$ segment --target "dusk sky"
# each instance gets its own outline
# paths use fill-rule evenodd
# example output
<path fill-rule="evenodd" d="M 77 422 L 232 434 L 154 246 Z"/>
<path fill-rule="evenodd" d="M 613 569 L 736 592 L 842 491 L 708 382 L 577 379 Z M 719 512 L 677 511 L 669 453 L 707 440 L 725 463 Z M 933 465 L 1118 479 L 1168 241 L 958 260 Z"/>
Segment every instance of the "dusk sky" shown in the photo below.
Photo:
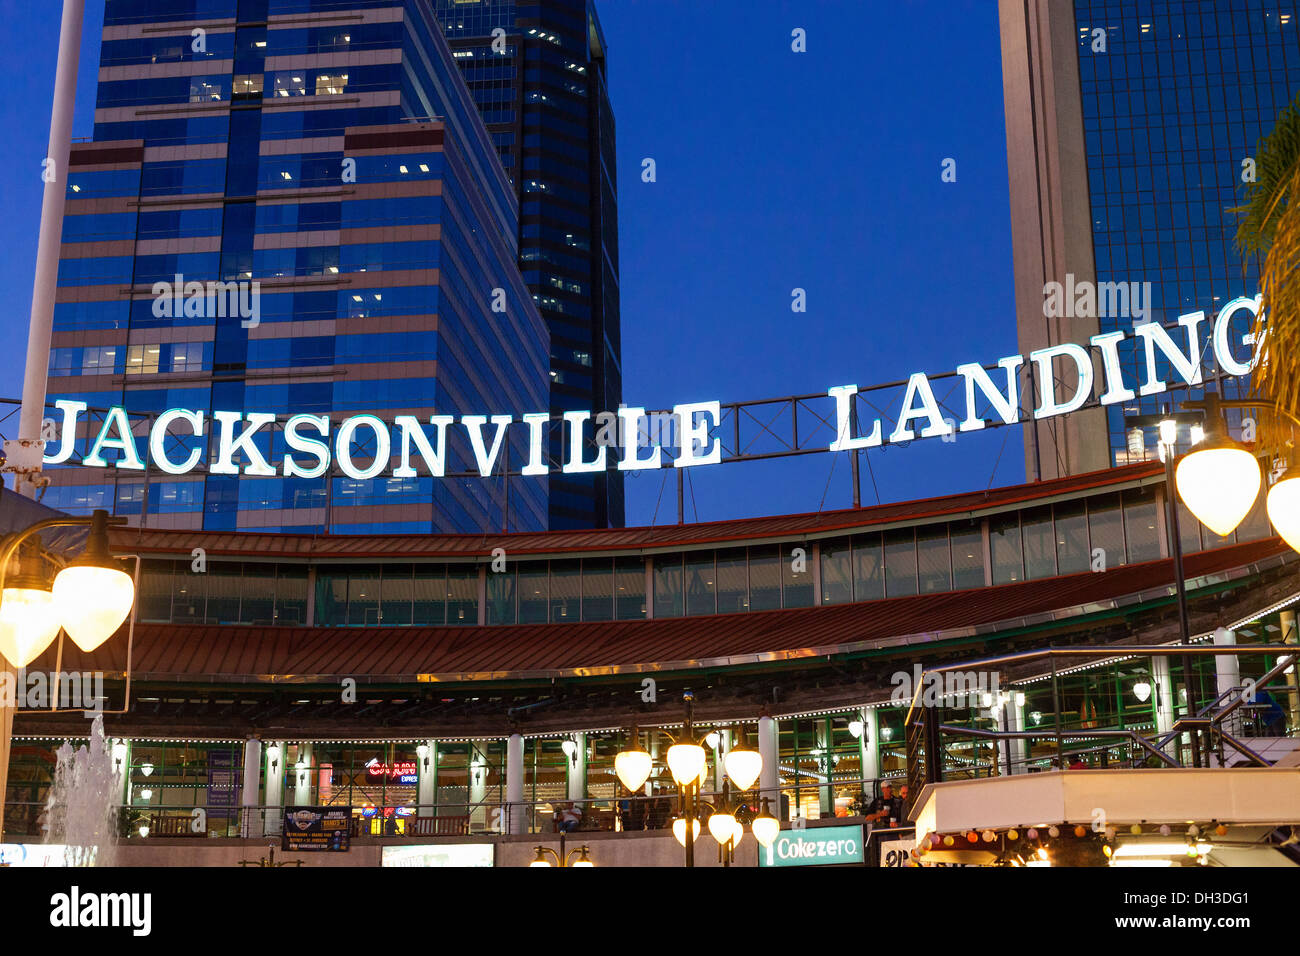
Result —
<path fill-rule="evenodd" d="M 606 0 L 598 6 L 606 36 L 618 133 L 624 401 L 653 408 L 691 401 L 737 401 L 825 391 L 829 386 L 896 381 L 915 371 L 946 373 L 965 361 L 988 363 L 1017 352 L 997 10 L 988 0 L 905 2 L 734 0 Z M 59 25 L 57 3 L 0 2 L 11 36 L 24 38 L 0 95 L 8 174 L 0 179 L 1 276 L 10 303 L 0 323 L 0 345 L 11 369 L 3 397 L 19 397 Z M 692 469 L 686 520 L 811 511 L 851 504 L 848 460 L 825 453 L 789 460 Z M 1024 480 L 1021 429 L 1006 427 L 947 444 L 934 440 L 872 451 L 872 468 L 881 500 L 903 500 Z M 677 519 L 672 469 L 628 478 L 628 525 L 651 523 L 666 523 Z M 102 0 L 88 0 L 75 136 L 91 135 Z M 807 312 L 791 312 L 793 288 L 806 289 Z M 792 52 L 791 31 L 806 30 L 807 53 Z M 941 162 L 956 159 L 956 183 L 941 182 Z M 658 181 L 642 183 L 642 160 L 654 159 Z M 874 503 L 876 492 L 864 468 L 863 503 Z"/>

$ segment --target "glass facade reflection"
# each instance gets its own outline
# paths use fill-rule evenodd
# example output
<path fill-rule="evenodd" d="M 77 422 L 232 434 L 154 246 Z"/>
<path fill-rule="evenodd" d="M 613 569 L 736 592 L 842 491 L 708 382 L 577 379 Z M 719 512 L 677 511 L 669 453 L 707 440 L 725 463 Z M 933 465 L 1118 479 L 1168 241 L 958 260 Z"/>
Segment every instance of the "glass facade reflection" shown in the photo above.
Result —
<path fill-rule="evenodd" d="M 519 266 L 551 333 L 551 411 L 618 409 L 622 393 L 615 125 L 607 87 L 605 41 L 593 0 L 432 0 L 434 10 L 518 196 L 520 205 Z M 614 471 L 585 475 L 557 475 L 551 478 L 550 528 L 621 527 L 624 521 L 623 473 Z M 557 436 L 552 455 L 561 455 Z M 494 44 L 493 30 L 504 31 Z"/>
<path fill-rule="evenodd" d="M 197 3 L 107 0 L 94 140 L 73 149 L 50 365 L 49 400 L 78 399 L 92 407 L 72 461 L 86 454 L 110 405 L 125 405 L 141 447 L 152 415 L 170 408 L 274 412 L 280 419 L 253 441 L 272 462 L 284 457 L 283 421 L 295 413 L 331 416 L 333 428 L 348 415 L 512 414 L 548 408 L 550 336 L 518 269 L 519 202 L 427 3 L 410 0 L 207 0 Z M 429 478 L 261 477 L 194 473 L 160 482 L 116 469 L 110 451 L 107 469 L 57 468 L 46 503 L 75 513 L 102 506 L 141 523 L 181 528 L 349 533 L 417 533 L 546 528 L 548 478 L 498 482 Z M 212 296 L 184 296 L 187 283 L 235 282 L 257 313 L 220 309 Z M 449 435 L 446 470 L 455 474 L 475 467 L 467 438 Z M 205 441 L 177 428 L 166 440 L 173 459 Z M 359 437 L 350 444 L 355 461 L 368 464 L 377 450 Z M 516 464 L 527 455 L 520 435 L 508 453 Z M 181 286 L 170 298 L 159 284 Z"/>
<path fill-rule="evenodd" d="M 1110 0 L 1075 0 L 1083 120 L 1097 282 L 1151 283 L 1148 321 L 1173 324 L 1179 315 L 1203 310 L 1210 318 L 1233 299 L 1258 293 L 1259 262 L 1243 262 L 1233 247 L 1237 218 L 1230 210 L 1241 203 L 1243 180 L 1260 139 L 1271 130 L 1280 112 L 1300 94 L 1300 5 L 1291 0 L 1160 0 L 1133 3 Z M 1128 450 L 1124 415 L 1162 410 L 1160 396 L 1147 396 L 1108 408 L 1111 457 L 1116 464 L 1143 457 Z M 1124 377 L 1129 382 L 1145 380 L 1145 355 L 1128 339 L 1121 348 Z M 1231 323 L 1239 360 L 1247 355 L 1240 338 L 1249 331 L 1251 315 L 1243 310 Z M 1101 331 L 1130 330 L 1135 316 L 1101 314 Z M 1245 381 L 1225 377 L 1219 392 L 1236 398 Z M 1161 356 L 1156 368 L 1169 380 L 1169 363 Z M 1154 433 L 1147 433 L 1146 447 L 1155 448 Z M 1104 31 L 1104 50 L 1098 42 L 1098 30 Z M 1204 349 L 1208 369 L 1213 352 Z"/>

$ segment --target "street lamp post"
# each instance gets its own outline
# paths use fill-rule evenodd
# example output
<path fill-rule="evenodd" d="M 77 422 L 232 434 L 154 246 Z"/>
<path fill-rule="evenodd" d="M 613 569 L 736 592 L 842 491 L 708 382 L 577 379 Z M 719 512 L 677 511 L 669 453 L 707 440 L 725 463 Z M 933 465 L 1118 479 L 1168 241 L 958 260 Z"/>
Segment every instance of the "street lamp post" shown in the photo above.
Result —
<path fill-rule="evenodd" d="M 134 580 L 114 564 L 109 548 L 107 528 L 127 523 L 125 518 L 112 518 L 101 508 L 88 517 L 62 516 L 41 520 L 23 530 L 0 538 L 0 653 L 9 668 L 20 669 L 39 658 L 63 629 L 84 652 L 91 652 L 113 635 L 129 615 L 135 596 Z M 46 560 L 34 538 L 39 532 L 59 527 L 88 527 L 90 531 L 84 553 L 59 571 L 51 586 L 42 572 Z M 0 832 L 2 836 L 8 764 L 12 733 L 13 708 L 3 708 L 0 756 Z M 19 574 L 9 578 L 8 567 L 15 554 L 20 558 Z"/>
<path fill-rule="evenodd" d="M 762 768 L 762 758 L 758 751 L 745 747 L 738 736 L 736 745 L 730 749 L 723 761 L 727 780 L 723 788 L 723 805 L 718 807 L 700 802 L 700 790 L 703 776 L 707 769 L 707 757 L 704 747 L 695 739 L 693 719 L 694 694 L 687 690 L 683 695 L 685 713 L 682 735 L 667 749 L 666 760 L 670 772 L 679 789 L 679 815 L 673 824 L 674 834 L 685 849 L 685 866 L 695 866 L 695 842 L 701 830 L 700 807 L 707 804 L 712 811 L 708 823 L 710 832 L 719 843 L 723 864 L 728 865 L 744 830 L 729 807 L 729 782 L 741 793 L 749 790 L 758 779 Z M 616 756 L 615 768 L 621 782 L 634 794 L 648 778 L 652 765 L 650 755 L 642 749 L 634 727 L 629 745 Z M 764 811 L 750 824 L 757 840 L 765 846 L 770 845 L 779 829 L 779 821 L 768 812 L 764 800 Z"/>
<path fill-rule="evenodd" d="M 535 846 L 536 856 L 528 866 L 542 868 L 553 866 L 546 858 L 546 853 L 556 860 L 555 866 L 559 868 L 574 867 L 582 867 L 589 868 L 595 865 L 589 858 L 590 847 L 585 844 L 578 849 L 566 852 L 565 847 L 565 833 L 561 830 L 560 837 L 560 848 L 558 852 L 542 845 Z M 574 856 L 578 856 L 576 860 L 569 862 Z"/>

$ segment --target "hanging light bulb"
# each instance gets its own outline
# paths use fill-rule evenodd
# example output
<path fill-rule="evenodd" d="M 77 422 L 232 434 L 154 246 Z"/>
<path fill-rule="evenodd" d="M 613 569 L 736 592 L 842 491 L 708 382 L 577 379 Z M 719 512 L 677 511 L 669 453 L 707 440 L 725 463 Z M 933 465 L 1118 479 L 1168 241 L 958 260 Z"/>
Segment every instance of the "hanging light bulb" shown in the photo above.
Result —
<path fill-rule="evenodd" d="M 109 550 L 107 512 L 98 508 L 93 514 L 89 537 L 83 555 L 61 570 L 54 580 L 52 591 L 62 624 L 68 635 L 81 650 L 90 653 L 115 633 L 129 615 L 135 598 L 134 582 L 130 576 L 116 565 Z"/>
<path fill-rule="evenodd" d="M 762 770 L 762 758 L 760 752 L 748 748 L 738 739 L 736 745 L 725 755 L 724 764 L 727 776 L 740 791 L 746 791 L 753 787 Z"/>
<path fill-rule="evenodd" d="M 1144 703 L 1150 698 L 1152 690 L 1152 686 L 1147 680 L 1143 679 L 1135 683 L 1133 687 L 1133 691 L 1138 700 Z"/>
<path fill-rule="evenodd" d="M 752 821 L 751 828 L 756 839 L 764 848 L 771 847 L 780 832 L 780 821 L 771 813 L 770 804 L 770 798 L 764 797 L 762 801 L 762 806 L 760 812 Z"/>
<path fill-rule="evenodd" d="M 681 787 L 687 786 L 701 778 L 706 764 L 706 756 L 704 748 L 694 743 L 676 743 L 669 747 L 666 753 L 666 761 L 675 782 Z"/>
<path fill-rule="evenodd" d="M 851 735 L 855 739 L 860 739 L 864 729 L 864 722 L 860 719 L 849 720 L 848 729 Z"/>
<path fill-rule="evenodd" d="M 684 847 L 686 843 L 686 822 L 684 817 L 679 816 L 674 821 L 672 826 L 673 834 L 679 844 Z M 701 824 L 699 818 L 692 818 L 693 840 L 698 840 L 701 830 Z"/>
<path fill-rule="evenodd" d="M 579 867 L 590 868 L 595 866 L 594 862 L 589 859 L 589 847 L 585 845 L 581 847 L 579 859 L 572 863 L 570 867 Z"/>
<path fill-rule="evenodd" d="M 543 846 L 536 846 L 536 857 L 530 862 L 529 867 L 532 868 L 538 867 L 543 868 L 547 868 L 551 867 L 551 863 L 545 858 Z"/>
<path fill-rule="evenodd" d="M 1267 497 L 1267 510 L 1269 518 L 1278 533 L 1293 550 L 1300 551 L 1300 474 L 1293 468 L 1288 468 L 1286 475 L 1269 490 Z"/>
<path fill-rule="evenodd" d="M 709 832 L 717 842 L 724 845 L 733 840 L 736 821 L 734 815 L 727 811 L 712 813 L 707 820 Z"/>
<path fill-rule="evenodd" d="M 1209 392 L 1206 396 L 1206 438 L 1178 463 L 1176 470 L 1176 484 L 1179 495 L 1195 517 L 1221 537 L 1229 535 L 1249 513 L 1259 493 L 1262 477 L 1259 462 L 1249 450 L 1229 436 L 1226 423 L 1219 408 L 1217 395 Z"/>
<path fill-rule="evenodd" d="M 638 791 L 644 785 L 650 774 L 652 767 L 652 756 L 641 747 L 638 734 L 634 728 L 629 746 L 615 756 L 615 772 L 619 779 L 629 791 Z"/>
<path fill-rule="evenodd" d="M 25 667 L 41 655 L 59 634 L 60 621 L 48 581 L 41 572 L 42 560 L 38 546 L 30 544 L 23 546 L 19 554 L 19 573 L 7 577 L 0 600 L 0 652 L 16 669 Z"/>

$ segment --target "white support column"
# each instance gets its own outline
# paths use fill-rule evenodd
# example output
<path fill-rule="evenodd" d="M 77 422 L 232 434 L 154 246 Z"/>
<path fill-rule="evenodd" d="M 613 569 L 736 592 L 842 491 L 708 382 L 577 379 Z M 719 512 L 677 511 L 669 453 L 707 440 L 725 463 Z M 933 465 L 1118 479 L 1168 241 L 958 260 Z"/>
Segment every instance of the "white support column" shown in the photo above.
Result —
<path fill-rule="evenodd" d="M 417 756 L 417 812 L 419 816 L 433 816 L 435 811 L 436 797 L 437 759 L 437 741 L 428 740 L 423 743 L 426 752 L 421 756 Z"/>
<path fill-rule="evenodd" d="M 1215 664 L 1218 695 L 1222 695 L 1231 689 L 1239 686 L 1241 682 L 1239 663 L 1236 655 L 1215 655 Z M 1242 731 L 1244 723 L 1242 714 L 1239 710 L 1222 721 L 1221 728 L 1237 737 Z M 1216 646 L 1236 646 L 1236 632 L 1220 627 L 1214 633 L 1214 642 Z"/>
<path fill-rule="evenodd" d="M 485 756 L 479 752 L 477 745 L 471 744 L 471 754 L 469 800 L 471 806 L 469 810 L 471 826 L 484 827 L 488 820 L 487 811 L 483 804 L 486 797 L 487 788 L 488 768 Z"/>
<path fill-rule="evenodd" d="M 864 779 L 871 781 L 877 780 L 880 775 L 878 741 L 879 743 L 879 708 L 869 707 L 862 711 L 864 727 L 860 741 Z"/>
<path fill-rule="evenodd" d="M 1157 735 L 1162 736 L 1172 729 L 1175 718 L 1174 688 L 1168 656 L 1158 656 L 1151 659 L 1152 666 L 1151 670 L 1156 696 L 1156 721 Z M 1165 750 L 1170 756 L 1176 756 L 1179 751 L 1178 741 L 1173 739 Z"/>
<path fill-rule="evenodd" d="M 819 817 L 833 816 L 833 805 L 832 788 L 830 784 L 833 772 L 833 763 L 830 752 L 831 746 L 831 739 L 827 719 L 823 718 L 816 723 L 816 732 L 817 746 L 820 751 L 819 772 L 825 781 L 818 788 Z"/>
<path fill-rule="evenodd" d="M 241 804 L 241 819 L 240 834 L 243 839 L 252 839 L 262 835 L 261 821 L 259 811 L 261 787 L 262 741 L 257 738 L 251 738 L 246 741 L 243 758 Z"/>
<path fill-rule="evenodd" d="M 506 800 L 508 805 L 506 821 L 506 832 L 514 834 L 522 834 L 527 832 L 527 814 L 524 798 L 525 791 L 524 742 L 522 735 L 515 733 L 508 737 L 506 751 Z"/>
<path fill-rule="evenodd" d="M 298 746 L 298 759 L 295 765 L 293 802 L 295 806 L 313 806 L 312 795 L 312 771 L 313 757 L 311 744 L 300 742 Z"/>
<path fill-rule="evenodd" d="M 265 784 L 265 819 L 264 836 L 278 836 L 282 829 L 283 785 L 287 748 L 284 741 L 273 741 L 268 745 L 267 752 Z"/>
<path fill-rule="evenodd" d="M 576 747 L 573 757 L 568 762 L 568 775 L 567 796 L 569 801 L 581 801 L 586 797 L 587 774 L 587 741 L 585 732 L 571 735 Z M 578 803 L 579 807 L 586 817 L 587 811 L 585 805 Z"/>
<path fill-rule="evenodd" d="M 1293 665 L 1285 674 L 1288 691 L 1288 726 L 1293 731 L 1300 726 L 1300 667 Z M 1284 643 L 1293 647 L 1298 643 L 1297 618 L 1295 610 L 1283 610 L 1278 617 Z"/>
<path fill-rule="evenodd" d="M 760 775 L 760 807 L 762 797 L 771 798 L 771 810 L 778 818 L 782 818 L 780 806 L 779 765 L 779 742 L 777 721 L 770 717 L 764 716 L 759 718 L 758 735 L 758 745 L 762 761 L 762 767 Z"/>
<path fill-rule="evenodd" d="M 1012 732 L 1024 732 L 1026 728 L 1026 722 L 1023 692 L 1011 691 L 1013 697 L 1006 705 L 1008 716 L 1008 730 Z M 1022 738 L 1011 741 L 1012 764 L 1008 769 L 1008 773 L 1027 773 L 1027 761 L 1029 750 L 1027 740 Z"/>

